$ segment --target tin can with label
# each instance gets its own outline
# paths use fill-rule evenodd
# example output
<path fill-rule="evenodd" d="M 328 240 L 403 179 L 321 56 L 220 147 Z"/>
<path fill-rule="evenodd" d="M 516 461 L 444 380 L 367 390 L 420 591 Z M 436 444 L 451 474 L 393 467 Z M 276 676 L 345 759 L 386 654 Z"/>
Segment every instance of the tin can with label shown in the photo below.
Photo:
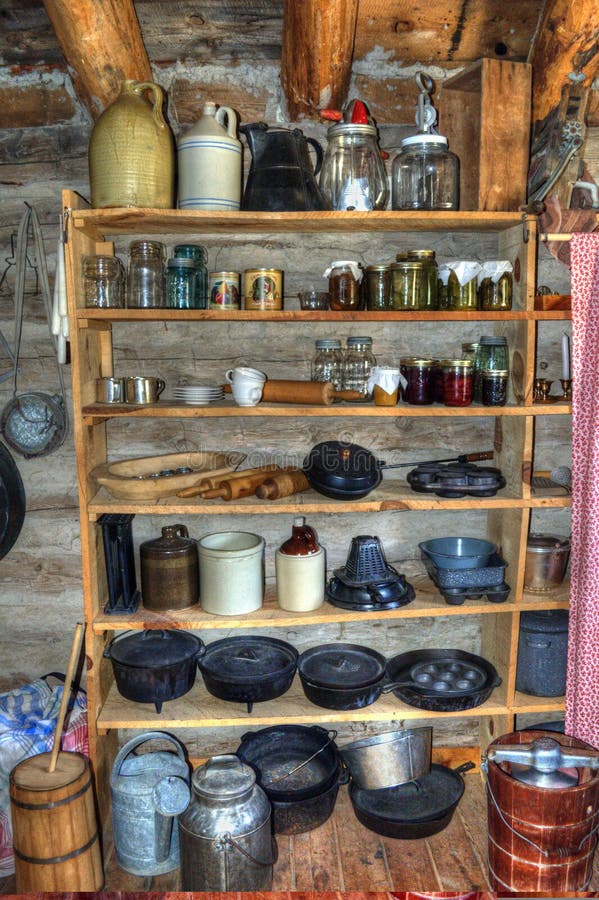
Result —
<path fill-rule="evenodd" d="M 209 309 L 241 309 L 240 296 L 240 273 L 227 271 L 211 272 L 209 275 Z"/>
<path fill-rule="evenodd" d="M 244 308 L 256 310 L 279 310 L 283 308 L 283 270 L 262 268 L 245 270 L 244 275 Z"/>

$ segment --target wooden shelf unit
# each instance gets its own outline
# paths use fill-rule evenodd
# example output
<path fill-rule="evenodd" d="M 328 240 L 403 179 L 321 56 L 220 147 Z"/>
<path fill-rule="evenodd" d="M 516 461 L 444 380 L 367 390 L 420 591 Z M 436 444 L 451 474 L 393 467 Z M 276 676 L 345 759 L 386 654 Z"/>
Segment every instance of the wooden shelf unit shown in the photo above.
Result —
<path fill-rule="evenodd" d="M 563 698 L 537 698 L 518 694 L 515 689 L 519 613 L 525 610 L 568 608 L 568 584 L 546 596 L 523 591 L 524 557 L 531 510 L 542 508 L 567 508 L 571 498 L 531 495 L 530 478 L 536 417 L 571 414 L 571 405 L 559 402 L 544 406 L 532 403 L 537 322 L 569 319 L 567 311 L 534 311 L 537 221 L 517 213 L 354 213 L 207 213 L 172 210 L 89 209 L 80 196 L 65 190 L 62 202 L 68 219 L 67 282 L 72 352 L 74 427 L 78 467 L 88 683 L 90 752 L 103 814 L 109 806 L 109 774 L 117 748 L 117 729 L 255 726 L 286 722 L 378 722 L 464 716 L 479 723 L 480 747 L 486 747 L 492 736 L 513 729 L 516 712 L 557 712 L 563 709 Z M 485 509 L 488 535 L 500 548 L 509 565 L 510 598 L 502 605 L 472 599 L 459 606 L 448 605 L 427 578 L 415 579 L 416 599 L 406 607 L 380 614 L 349 612 L 326 604 L 318 610 L 300 616 L 280 611 L 270 590 L 262 609 L 247 617 L 215 617 L 195 608 L 160 616 L 142 608 L 134 615 L 116 616 L 103 613 L 108 595 L 98 517 L 106 512 L 169 516 L 189 515 L 340 514 Z M 444 323 L 479 322 L 507 338 L 519 371 L 518 398 L 502 409 L 477 406 L 456 410 L 441 406 L 381 408 L 365 405 L 338 404 L 327 408 L 276 404 L 241 409 L 228 402 L 202 408 L 163 401 L 147 407 L 94 403 L 95 378 L 113 373 L 112 326 L 121 323 L 173 322 L 214 324 L 250 320 L 271 323 L 301 324 L 328 322 Z M 463 234 L 495 234 L 497 256 L 518 261 L 514 309 L 506 313 L 373 313 L 308 312 L 294 309 L 258 314 L 249 311 L 103 310 L 84 308 L 82 294 L 82 258 L 88 254 L 113 252 L 112 238 L 124 235 L 187 235 L 191 240 L 206 235 L 336 233 L 345 236 L 360 232 Z M 230 502 L 169 499 L 150 504 L 116 499 L 95 484 L 90 471 L 111 458 L 106 424 L 111 420 L 168 419 L 230 419 L 234 422 L 252 418 L 329 417 L 342 421 L 440 418 L 495 421 L 494 460 L 507 478 L 507 486 L 494 497 L 445 499 L 411 492 L 401 477 L 386 477 L 379 488 L 358 502 L 334 501 L 312 491 L 276 502 L 248 499 Z M 482 706 L 456 714 L 427 712 L 402 704 L 391 693 L 365 709 L 343 712 L 321 709 L 306 701 L 296 676 L 290 691 L 278 700 L 256 705 L 251 715 L 242 707 L 209 696 L 199 675 L 190 694 L 165 704 L 159 716 L 151 706 L 126 702 L 116 691 L 111 666 L 102 653 L 117 630 L 171 627 L 198 630 L 205 640 L 212 629 L 301 628 L 321 624 L 348 625 L 360 621 L 436 619 L 479 616 L 481 632 L 481 652 L 501 673 L 502 683 Z M 476 760 L 481 748 L 471 748 Z"/>

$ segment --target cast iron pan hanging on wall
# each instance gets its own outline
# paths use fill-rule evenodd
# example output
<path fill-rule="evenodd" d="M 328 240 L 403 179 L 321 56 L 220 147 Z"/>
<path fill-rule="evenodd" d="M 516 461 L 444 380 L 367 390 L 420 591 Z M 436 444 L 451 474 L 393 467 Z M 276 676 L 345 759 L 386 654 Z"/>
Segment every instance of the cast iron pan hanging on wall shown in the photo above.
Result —
<path fill-rule="evenodd" d="M 17 540 L 23 524 L 25 513 L 25 495 L 23 483 L 18 469 L 9 451 L 4 444 L 0 442 L 0 559 L 6 556 Z"/>

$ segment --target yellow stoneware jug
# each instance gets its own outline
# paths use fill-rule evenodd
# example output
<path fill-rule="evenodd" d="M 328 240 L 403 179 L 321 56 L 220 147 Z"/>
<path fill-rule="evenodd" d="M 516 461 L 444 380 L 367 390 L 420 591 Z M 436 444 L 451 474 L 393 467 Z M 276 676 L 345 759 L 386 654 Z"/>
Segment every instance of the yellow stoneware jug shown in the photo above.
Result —
<path fill-rule="evenodd" d="M 89 148 L 89 168 L 91 201 L 93 208 L 124 207 L 174 208 L 175 196 L 175 148 L 173 135 L 162 114 L 163 90 L 155 83 L 124 80 L 118 98 L 104 110 L 93 128 Z M 147 91 L 153 96 L 151 105 L 145 97 Z"/>

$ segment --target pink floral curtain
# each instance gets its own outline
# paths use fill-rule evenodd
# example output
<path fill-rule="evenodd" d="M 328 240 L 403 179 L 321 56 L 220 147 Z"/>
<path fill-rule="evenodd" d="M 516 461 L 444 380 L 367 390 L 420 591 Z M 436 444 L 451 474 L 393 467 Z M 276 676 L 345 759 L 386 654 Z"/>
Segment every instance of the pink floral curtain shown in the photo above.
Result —
<path fill-rule="evenodd" d="M 573 422 L 572 489 L 572 538 L 568 665 L 568 681 L 566 701 L 566 732 L 599 748 L 599 234 L 572 234 L 571 250 Z"/>

